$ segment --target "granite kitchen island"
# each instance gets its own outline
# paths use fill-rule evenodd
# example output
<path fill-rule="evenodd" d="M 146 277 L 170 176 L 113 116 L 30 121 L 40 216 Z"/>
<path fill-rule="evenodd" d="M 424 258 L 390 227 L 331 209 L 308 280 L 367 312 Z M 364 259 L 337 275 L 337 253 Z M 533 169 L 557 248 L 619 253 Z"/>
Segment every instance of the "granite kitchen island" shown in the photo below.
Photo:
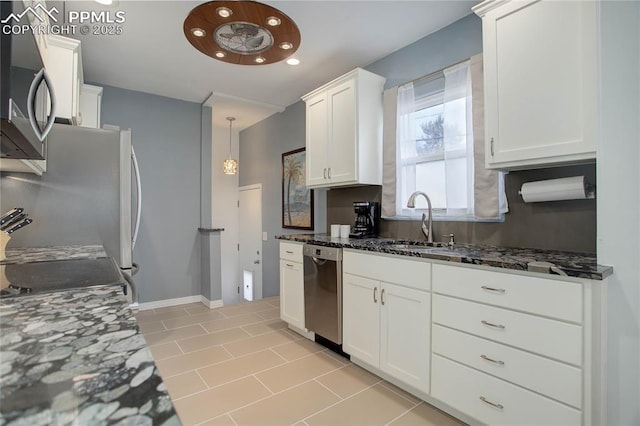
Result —
<path fill-rule="evenodd" d="M 180 423 L 153 359 L 120 286 L 104 286 L 86 288 L 0 299 L 0 425 L 62 425 L 71 424 L 176 425 Z"/>

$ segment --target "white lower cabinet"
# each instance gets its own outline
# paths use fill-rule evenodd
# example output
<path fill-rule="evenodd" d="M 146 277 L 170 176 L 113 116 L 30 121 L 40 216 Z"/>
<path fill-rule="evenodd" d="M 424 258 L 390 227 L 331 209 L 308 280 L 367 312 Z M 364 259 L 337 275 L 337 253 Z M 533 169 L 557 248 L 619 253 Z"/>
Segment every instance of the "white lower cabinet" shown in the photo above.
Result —
<path fill-rule="evenodd" d="M 429 393 L 430 337 L 430 265 L 424 262 L 347 252 L 345 250 L 343 271 L 343 350 L 353 358 L 383 372 L 405 384 L 425 393 Z M 408 280 L 403 280 L 403 271 L 411 270 L 417 267 L 425 272 Z M 385 272 L 376 279 L 364 276 L 371 272 L 372 263 Z M 422 279 L 423 285 L 419 288 L 407 286 L 407 282 L 417 279 Z M 396 283 L 379 280 L 392 278 L 389 274 L 397 276 Z"/>
<path fill-rule="evenodd" d="M 305 330 L 304 299 L 304 278 L 303 265 L 302 244 L 280 242 L 280 303 L 281 319 L 289 324 L 302 330 Z"/>
<path fill-rule="evenodd" d="M 581 424 L 581 412 L 565 405 L 466 366 L 434 354 L 433 359 L 432 386 L 432 396 L 486 424 L 495 425 L 549 425 L 568 426 Z"/>

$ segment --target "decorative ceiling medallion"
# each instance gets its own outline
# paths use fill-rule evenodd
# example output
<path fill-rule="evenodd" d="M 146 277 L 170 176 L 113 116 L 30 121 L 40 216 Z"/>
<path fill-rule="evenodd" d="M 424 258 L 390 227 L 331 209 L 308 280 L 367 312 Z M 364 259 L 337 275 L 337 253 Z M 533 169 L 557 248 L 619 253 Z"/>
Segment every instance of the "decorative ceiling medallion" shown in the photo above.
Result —
<path fill-rule="evenodd" d="M 215 0 L 199 5 L 190 12 L 184 22 L 183 29 L 185 36 L 194 47 L 203 53 L 218 60 L 230 63 L 246 65 L 265 65 L 285 60 L 295 53 L 300 44 L 301 37 L 297 26 L 289 17 L 277 9 L 259 2 L 242 0 L 230 1 Z"/>

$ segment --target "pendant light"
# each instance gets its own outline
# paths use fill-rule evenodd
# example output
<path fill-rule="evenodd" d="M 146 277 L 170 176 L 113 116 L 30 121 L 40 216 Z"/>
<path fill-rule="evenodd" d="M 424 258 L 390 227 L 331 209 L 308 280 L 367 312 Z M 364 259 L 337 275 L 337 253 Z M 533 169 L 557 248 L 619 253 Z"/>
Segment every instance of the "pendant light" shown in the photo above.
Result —
<path fill-rule="evenodd" d="M 232 152 L 231 148 L 232 140 L 232 122 L 235 121 L 235 117 L 225 117 L 229 122 L 229 157 L 224 161 L 223 166 L 223 170 L 224 174 L 230 175 L 234 175 L 237 173 L 238 163 L 235 159 L 232 158 Z"/>

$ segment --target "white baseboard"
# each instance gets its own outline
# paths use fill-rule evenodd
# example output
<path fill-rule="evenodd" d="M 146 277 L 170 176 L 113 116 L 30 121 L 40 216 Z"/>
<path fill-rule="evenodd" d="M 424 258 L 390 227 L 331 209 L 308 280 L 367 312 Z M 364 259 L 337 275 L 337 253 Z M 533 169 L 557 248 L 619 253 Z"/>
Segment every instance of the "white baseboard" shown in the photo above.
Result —
<path fill-rule="evenodd" d="M 160 308 L 192 303 L 201 302 L 201 295 L 194 295 L 196 296 L 191 296 L 171 299 L 167 299 L 153 302 L 139 303 L 138 308 L 141 311 Z"/>
<path fill-rule="evenodd" d="M 223 301 L 219 299 L 220 300 L 211 300 L 213 301 L 208 300 L 205 296 L 201 295 L 200 297 L 200 301 L 206 306 L 210 309 L 218 308 L 223 306 Z"/>

